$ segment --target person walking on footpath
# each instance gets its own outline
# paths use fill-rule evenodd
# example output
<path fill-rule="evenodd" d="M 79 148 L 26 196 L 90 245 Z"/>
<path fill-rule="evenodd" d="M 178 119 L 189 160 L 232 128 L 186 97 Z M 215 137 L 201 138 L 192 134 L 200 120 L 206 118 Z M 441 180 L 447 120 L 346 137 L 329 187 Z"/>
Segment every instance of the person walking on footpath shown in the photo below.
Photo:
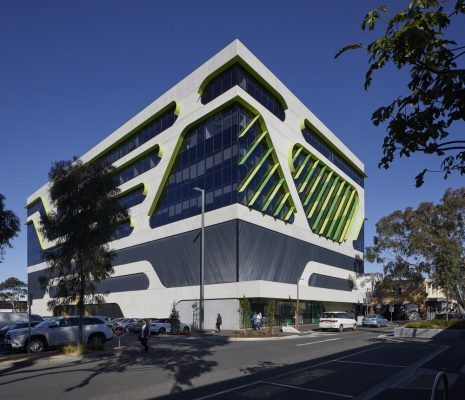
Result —
<path fill-rule="evenodd" d="M 141 343 L 144 348 L 144 352 L 147 353 L 148 351 L 148 341 L 150 337 L 150 325 L 147 319 L 145 319 L 143 324 L 141 328 L 140 338 Z"/>
<path fill-rule="evenodd" d="M 216 327 L 218 332 L 221 332 L 222 317 L 220 313 L 218 313 L 216 321 Z"/>
<path fill-rule="evenodd" d="M 259 331 L 261 330 L 262 315 L 261 312 L 259 312 L 256 319 L 256 330 Z"/>
<path fill-rule="evenodd" d="M 252 329 L 255 331 L 257 328 L 257 318 L 258 316 L 255 310 L 252 316 Z"/>

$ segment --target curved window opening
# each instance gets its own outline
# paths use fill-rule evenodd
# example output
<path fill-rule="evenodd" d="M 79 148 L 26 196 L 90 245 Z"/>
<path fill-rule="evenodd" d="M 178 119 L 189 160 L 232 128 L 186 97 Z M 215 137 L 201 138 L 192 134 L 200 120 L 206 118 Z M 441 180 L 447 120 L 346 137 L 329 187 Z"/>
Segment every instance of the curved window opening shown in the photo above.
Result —
<path fill-rule="evenodd" d="M 176 109 L 176 105 L 173 106 L 148 123 L 137 129 L 113 149 L 105 153 L 96 160 L 105 165 L 111 164 L 128 154 L 173 125 L 177 118 Z"/>
<path fill-rule="evenodd" d="M 348 163 L 335 152 L 325 141 L 321 139 L 320 135 L 306 125 L 305 124 L 305 128 L 301 130 L 305 140 L 331 162 L 363 188 L 364 186 L 364 177 L 358 172 Z"/>
<path fill-rule="evenodd" d="M 127 166 L 116 172 L 115 175 L 118 185 L 120 185 L 132 179 L 153 168 L 158 164 L 161 158 L 154 151 L 138 159 Z"/>
<path fill-rule="evenodd" d="M 312 287 L 318 287 L 328 289 L 348 291 L 352 291 L 354 286 L 353 282 L 351 280 L 339 278 L 334 277 L 315 273 L 314 273 L 309 276 L 308 285 Z"/>
<path fill-rule="evenodd" d="M 201 96 L 202 104 L 206 104 L 235 86 L 239 86 L 248 93 L 272 113 L 283 122 L 285 119 L 285 111 L 278 98 L 244 68 L 239 63 L 235 63 L 210 81 L 205 88 Z"/>

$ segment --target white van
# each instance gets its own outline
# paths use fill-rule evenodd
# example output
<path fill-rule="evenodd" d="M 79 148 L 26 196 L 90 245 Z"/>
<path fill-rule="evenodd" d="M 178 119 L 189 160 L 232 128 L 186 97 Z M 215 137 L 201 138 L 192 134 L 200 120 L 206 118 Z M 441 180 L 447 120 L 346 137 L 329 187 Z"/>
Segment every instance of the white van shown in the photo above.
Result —
<path fill-rule="evenodd" d="M 12 325 L 16 323 L 24 322 L 28 322 L 28 313 L 22 312 L 15 313 L 11 312 L 0 312 L 0 328 L 1 328 L 8 325 Z M 31 314 L 31 321 L 43 321 L 43 318 L 40 316 L 35 314 Z"/>

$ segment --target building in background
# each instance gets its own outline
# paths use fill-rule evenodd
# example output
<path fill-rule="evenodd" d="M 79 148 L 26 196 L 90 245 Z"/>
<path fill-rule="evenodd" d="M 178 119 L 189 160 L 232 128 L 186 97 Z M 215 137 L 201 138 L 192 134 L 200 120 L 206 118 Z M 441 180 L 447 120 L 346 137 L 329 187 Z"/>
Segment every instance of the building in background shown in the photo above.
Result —
<path fill-rule="evenodd" d="M 363 273 L 364 164 L 237 39 L 81 157 L 84 162 L 110 162 L 116 167 L 122 193 L 121 201 L 130 209 L 131 220 L 121 226 L 111 245 L 117 252 L 113 276 L 97 286 L 100 293 L 108 292 L 107 304 L 89 310 L 99 314 L 145 317 L 167 317 L 174 301 L 184 322 L 192 322 L 196 302 L 199 298 L 201 198 L 195 187 L 205 189 L 205 328 L 213 328 L 219 311 L 223 315 L 223 329 L 237 329 L 240 325 L 239 300 L 245 297 L 251 301 L 252 309 L 266 314 L 269 300 L 277 300 L 277 323 L 293 322 L 296 298 L 300 297 L 302 323 L 317 322 L 322 310 L 351 310 L 360 300 L 360 292 L 352 289 L 356 274 Z M 46 307 L 50 294 L 38 282 L 47 267 L 41 256 L 53 246 L 42 238 L 38 229 L 41 215 L 50 209 L 47 184 L 27 198 L 28 222 L 28 278 L 34 313 L 50 314 Z"/>

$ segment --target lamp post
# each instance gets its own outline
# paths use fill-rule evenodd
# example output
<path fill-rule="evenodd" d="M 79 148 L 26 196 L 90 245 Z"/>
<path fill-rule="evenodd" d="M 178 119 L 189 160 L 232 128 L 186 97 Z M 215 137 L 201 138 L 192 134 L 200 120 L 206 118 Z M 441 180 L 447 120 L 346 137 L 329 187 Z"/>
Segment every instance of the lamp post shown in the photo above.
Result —
<path fill-rule="evenodd" d="M 199 312 L 199 330 L 203 332 L 204 324 L 204 261 L 205 239 L 205 228 L 204 224 L 205 208 L 205 190 L 195 187 L 193 190 L 201 193 L 201 252 L 200 275 L 200 289 Z"/>
<path fill-rule="evenodd" d="M 297 281 L 297 293 L 296 304 L 295 321 L 295 328 L 298 329 L 299 321 L 298 322 L 299 316 L 299 283 L 301 280 L 305 280 L 303 278 L 299 278 Z"/>

